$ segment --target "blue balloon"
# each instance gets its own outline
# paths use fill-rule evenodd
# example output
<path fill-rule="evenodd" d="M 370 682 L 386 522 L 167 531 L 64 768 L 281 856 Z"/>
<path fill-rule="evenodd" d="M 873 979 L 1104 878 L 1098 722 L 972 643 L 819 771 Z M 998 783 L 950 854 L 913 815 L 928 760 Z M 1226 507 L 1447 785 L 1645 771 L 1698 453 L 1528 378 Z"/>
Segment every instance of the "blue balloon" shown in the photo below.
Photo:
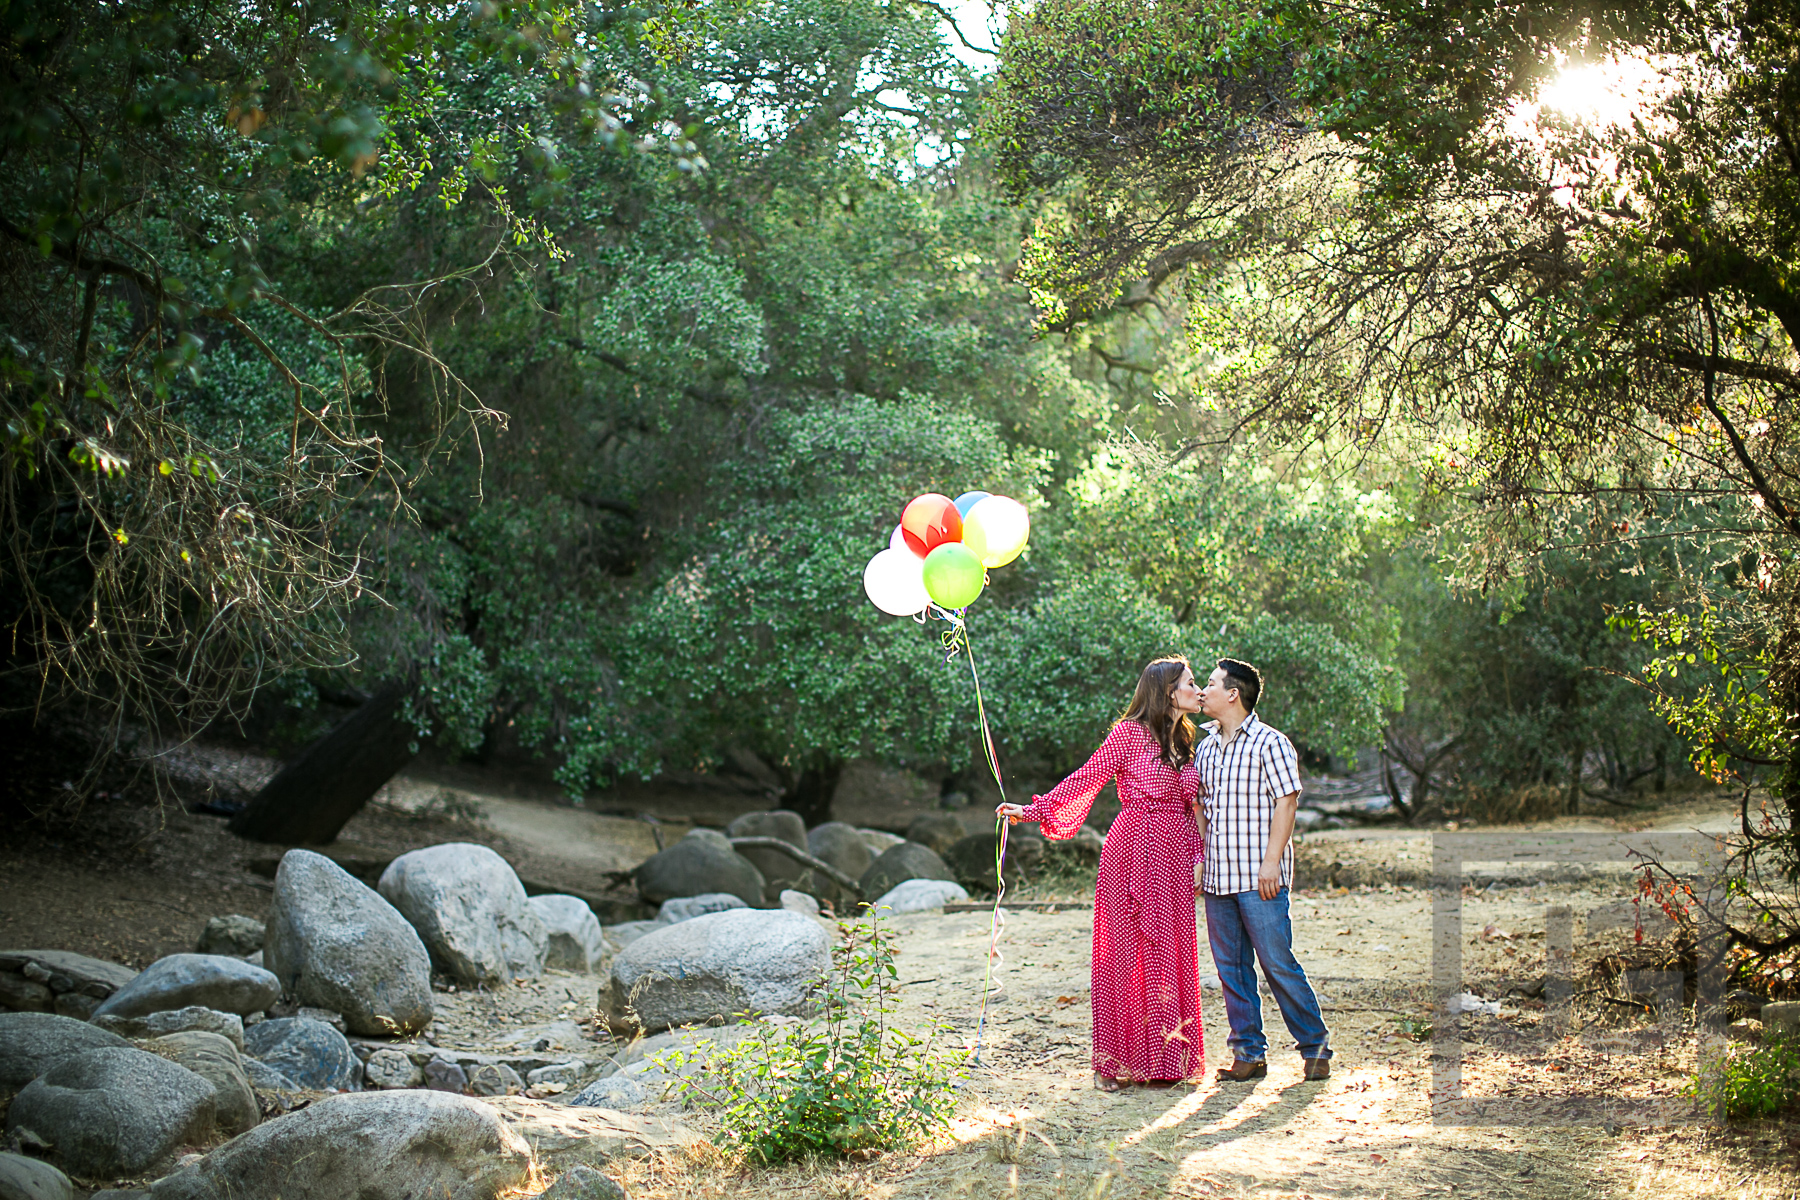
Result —
<path fill-rule="evenodd" d="M 978 490 L 966 492 L 956 498 L 954 502 L 960 516 L 966 517 L 976 503 L 989 497 L 990 493 Z"/>

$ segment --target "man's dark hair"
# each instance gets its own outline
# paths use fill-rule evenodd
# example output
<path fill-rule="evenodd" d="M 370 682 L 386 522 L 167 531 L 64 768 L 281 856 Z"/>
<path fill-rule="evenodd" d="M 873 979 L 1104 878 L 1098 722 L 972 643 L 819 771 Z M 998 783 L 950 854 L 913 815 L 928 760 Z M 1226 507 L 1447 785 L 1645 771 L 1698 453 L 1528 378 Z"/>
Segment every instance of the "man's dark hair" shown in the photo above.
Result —
<path fill-rule="evenodd" d="M 1237 659 L 1219 658 L 1215 665 L 1226 673 L 1223 682 L 1224 688 L 1237 690 L 1247 713 L 1253 713 L 1262 689 L 1262 679 L 1259 671 L 1252 665 Z"/>

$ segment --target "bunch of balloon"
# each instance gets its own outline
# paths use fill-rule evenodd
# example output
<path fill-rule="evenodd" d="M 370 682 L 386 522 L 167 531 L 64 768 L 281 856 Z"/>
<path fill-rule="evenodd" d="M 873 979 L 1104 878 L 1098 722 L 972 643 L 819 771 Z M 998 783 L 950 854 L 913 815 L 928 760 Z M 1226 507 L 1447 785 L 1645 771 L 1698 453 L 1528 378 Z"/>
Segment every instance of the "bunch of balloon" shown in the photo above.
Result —
<path fill-rule="evenodd" d="M 886 548 L 875 555 L 864 569 L 864 586 L 869 599 L 885 614 L 913 617 L 923 623 L 936 616 L 950 625 L 942 637 L 947 663 L 960 651 L 966 653 L 974 689 L 981 745 L 1003 802 L 1007 795 L 964 616 L 987 584 L 987 571 L 1013 562 L 1026 549 L 1030 528 L 1028 511 L 1016 500 L 982 491 L 969 491 L 953 500 L 936 492 L 920 495 L 907 504 Z M 1005 820 L 997 820 L 996 883 L 975 1048 L 974 1062 L 979 1065 L 987 1004 L 997 990 L 991 986 L 992 973 L 1000 960 L 999 941 L 1003 920 L 1000 904 L 1007 891 L 1003 871 L 1007 828 Z"/>
<path fill-rule="evenodd" d="M 1030 526 L 1028 511 L 1018 501 L 983 491 L 969 491 L 953 500 L 936 492 L 920 495 L 907 504 L 886 548 L 874 556 L 864 569 L 864 586 L 869 599 L 883 612 L 898 616 L 920 616 L 934 607 L 945 617 L 962 611 L 977 599 L 987 583 L 987 570 L 1011 564 L 1027 546 Z"/>

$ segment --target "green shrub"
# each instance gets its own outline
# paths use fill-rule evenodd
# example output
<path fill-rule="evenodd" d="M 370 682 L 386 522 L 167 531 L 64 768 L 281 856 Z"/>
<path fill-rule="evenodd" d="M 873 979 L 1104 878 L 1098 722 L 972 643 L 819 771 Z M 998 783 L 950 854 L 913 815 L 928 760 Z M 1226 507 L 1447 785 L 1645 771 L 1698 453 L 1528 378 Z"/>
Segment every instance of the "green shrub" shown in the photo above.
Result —
<path fill-rule="evenodd" d="M 777 1163 L 812 1154 L 843 1154 L 862 1149 L 888 1149 L 909 1145 L 945 1127 L 955 1106 L 955 1090 L 967 1052 L 944 1039 L 951 1027 L 935 1019 L 920 1036 L 889 1024 L 898 985 L 891 931 L 878 918 L 867 916 L 839 925 L 843 938 L 833 951 L 831 969 L 819 984 L 824 1017 L 819 1023 L 781 1027 L 763 1022 L 757 1033 L 729 1047 L 670 1051 L 654 1060 L 669 1071 L 691 1062 L 699 1067 L 699 1077 L 679 1080 L 673 1089 L 719 1107 L 722 1121 L 721 1141 L 764 1163 Z"/>
<path fill-rule="evenodd" d="M 1758 1045 L 1732 1045 L 1723 1055 L 1703 1064 L 1682 1093 L 1700 1101 L 1714 1118 L 1742 1120 L 1773 1116 L 1800 1099 L 1800 1039 L 1775 1036 Z"/>

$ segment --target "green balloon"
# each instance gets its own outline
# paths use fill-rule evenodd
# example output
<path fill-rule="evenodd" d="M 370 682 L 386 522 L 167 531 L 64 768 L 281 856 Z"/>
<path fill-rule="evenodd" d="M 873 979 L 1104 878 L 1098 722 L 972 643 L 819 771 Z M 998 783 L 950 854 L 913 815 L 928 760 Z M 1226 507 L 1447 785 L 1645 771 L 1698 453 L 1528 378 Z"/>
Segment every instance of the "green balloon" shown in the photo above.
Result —
<path fill-rule="evenodd" d="M 985 584 L 985 569 L 979 558 L 970 549 L 959 542 L 948 542 L 939 545 L 926 556 L 923 566 L 924 585 L 929 598 L 941 608 L 952 610 L 966 607 L 979 596 Z"/>

